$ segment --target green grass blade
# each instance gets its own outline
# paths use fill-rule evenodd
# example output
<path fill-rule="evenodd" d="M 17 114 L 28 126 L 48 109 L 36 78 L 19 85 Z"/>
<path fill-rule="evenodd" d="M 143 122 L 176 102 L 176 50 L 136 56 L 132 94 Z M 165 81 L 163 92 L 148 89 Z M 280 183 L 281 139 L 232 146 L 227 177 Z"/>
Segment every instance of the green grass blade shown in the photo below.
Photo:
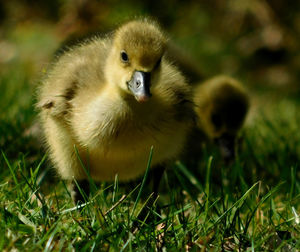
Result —
<path fill-rule="evenodd" d="M 97 191 L 97 187 L 94 181 L 90 175 L 89 171 L 86 168 L 79 154 L 77 147 L 74 144 L 74 148 L 76 156 L 80 164 L 80 165 L 85 172 L 88 178 L 90 185 L 91 186 L 92 186 L 91 190 L 92 192 Z"/>
<path fill-rule="evenodd" d="M 134 213 L 141 196 L 143 190 L 145 185 L 151 165 L 152 158 L 153 154 L 153 146 L 151 146 L 150 152 L 148 160 L 147 166 L 142 182 L 141 186 L 139 191 L 135 202 L 131 213 L 130 215 L 132 220 L 132 218 Z"/>
<path fill-rule="evenodd" d="M 237 206 L 244 201 L 251 191 L 258 185 L 259 181 L 255 183 L 251 188 L 246 191 L 242 197 L 238 200 L 228 209 L 220 216 L 215 220 L 214 224 L 213 224 L 207 229 L 209 230 L 218 223 L 219 223 L 219 221 L 225 217 L 233 208 Z"/>
<path fill-rule="evenodd" d="M 179 161 L 176 161 L 176 165 L 179 169 L 188 179 L 199 191 L 199 192 L 203 192 L 203 188 L 201 184 L 197 178 Z"/>
<path fill-rule="evenodd" d="M 205 211 L 205 215 L 204 222 L 207 218 L 209 206 L 210 192 L 210 179 L 211 167 L 213 158 L 211 155 L 208 160 L 206 174 L 205 192 L 206 196 Z"/>
<path fill-rule="evenodd" d="M 7 165 L 8 166 L 11 173 L 14 181 L 17 186 L 19 185 L 18 181 L 15 174 L 14 170 L 11 166 L 6 156 L 2 150 L 1 153 L 2 151 L 2 155 Z"/>

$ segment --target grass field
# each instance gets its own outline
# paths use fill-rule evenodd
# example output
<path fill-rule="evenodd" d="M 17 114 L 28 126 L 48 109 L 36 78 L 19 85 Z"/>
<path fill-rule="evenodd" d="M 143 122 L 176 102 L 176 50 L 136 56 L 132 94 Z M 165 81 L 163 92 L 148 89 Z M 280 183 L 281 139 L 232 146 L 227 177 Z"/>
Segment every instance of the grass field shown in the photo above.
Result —
<path fill-rule="evenodd" d="M 299 171 L 300 137 L 299 131 L 300 113 L 300 100 L 288 94 L 283 98 L 275 90 L 261 90 L 251 89 L 253 106 L 245 127 L 241 133 L 241 140 L 237 160 L 229 167 L 224 166 L 213 146 L 203 146 L 203 155 L 194 170 L 188 170 L 183 162 L 176 161 L 164 175 L 161 187 L 161 194 L 157 204 L 161 205 L 161 212 L 157 213 L 155 205 L 146 210 L 155 221 L 143 221 L 137 218 L 140 211 L 146 208 L 145 203 L 150 196 L 148 186 L 138 181 L 134 187 L 119 184 L 117 178 L 114 183 L 104 183 L 97 186 L 97 191 L 86 205 L 77 210 L 73 204 L 65 183 L 56 177 L 39 142 L 32 134 L 36 113 L 34 109 L 34 84 L 38 78 L 37 70 L 49 60 L 49 54 L 57 47 L 57 41 L 46 32 L 27 30 L 25 34 L 22 29 L 9 35 L 9 39 L 17 44 L 19 57 L 12 60 L 1 70 L 0 85 L 0 170 L 0 251 L 78 251 L 145 251 L 149 250 L 178 251 L 300 251 L 300 194 Z"/>

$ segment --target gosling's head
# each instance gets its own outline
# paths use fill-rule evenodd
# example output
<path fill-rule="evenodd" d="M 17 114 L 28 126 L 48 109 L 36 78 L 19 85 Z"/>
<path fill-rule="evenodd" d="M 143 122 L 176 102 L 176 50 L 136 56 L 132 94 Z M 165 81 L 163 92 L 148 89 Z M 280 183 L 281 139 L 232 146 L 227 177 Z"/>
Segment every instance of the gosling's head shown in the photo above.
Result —
<path fill-rule="evenodd" d="M 214 99 L 215 104 L 212 108 L 211 113 L 210 122 L 212 126 L 212 135 L 214 135 L 214 140 L 219 146 L 223 157 L 226 162 L 231 162 L 235 157 L 235 145 L 236 137 L 243 124 L 245 118 L 248 110 L 248 98 L 245 93 L 241 92 L 241 91 L 230 86 L 225 86 L 220 90 L 220 94 Z M 223 93 L 223 97 L 220 95 Z"/>
<path fill-rule="evenodd" d="M 200 123 L 200 127 L 204 130 L 207 135 L 219 145 L 222 155 L 225 160 L 230 161 L 234 159 L 235 151 L 235 143 L 236 137 L 243 124 L 249 108 L 249 97 L 239 82 L 232 78 L 220 76 L 221 77 L 215 77 L 203 84 L 203 89 L 200 85 L 199 93 L 205 89 L 208 95 L 204 99 L 200 99 L 198 111 Z"/>
<path fill-rule="evenodd" d="M 248 98 L 246 94 L 232 86 L 224 84 L 223 86 L 218 89 L 212 97 L 208 120 L 211 126 L 209 127 L 210 135 L 214 138 L 218 138 L 225 134 L 226 135 L 236 135 L 239 130 L 242 126 L 244 120 L 248 110 Z"/>
<path fill-rule="evenodd" d="M 133 95 L 138 102 L 146 102 L 152 96 L 151 89 L 157 84 L 161 67 L 161 63 L 166 47 L 166 39 L 160 29 L 155 23 L 147 21 L 132 21 L 125 24 L 115 31 L 112 47 L 108 58 L 106 72 L 106 76 L 110 84 L 117 86 L 126 93 Z"/>

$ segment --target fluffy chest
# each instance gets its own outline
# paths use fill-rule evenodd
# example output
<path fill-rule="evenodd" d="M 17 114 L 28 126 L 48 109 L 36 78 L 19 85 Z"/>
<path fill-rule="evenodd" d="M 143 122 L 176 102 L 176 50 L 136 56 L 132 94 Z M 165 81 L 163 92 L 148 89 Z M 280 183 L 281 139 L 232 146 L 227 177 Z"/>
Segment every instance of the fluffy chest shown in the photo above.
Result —
<path fill-rule="evenodd" d="M 92 177 L 96 180 L 113 180 L 115 175 L 118 174 L 120 180 L 131 180 L 144 173 L 147 163 L 151 146 L 153 146 L 154 150 L 151 166 L 153 166 L 170 161 L 176 157 L 181 151 L 186 138 L 187 129 L 185 125 L 177 124 L 169 125 L 161 129 L 154 128 L 150 125 L 130 125 L 122 126 L 121 123 L 121 128 L 117 129 L 110 136 L 108 140 L 106 135 L 104 136 L 100 136 L 99 144 L 92 148 L 88 148 L 88 162 L 90 165 L 90 170 Z"/>
<path fill-rule="evenodd" d="M 72 130 L 77 141 L 81 145 L 92 149 L 97 148 L 107 148 L 114 145 L 116 149 L 118 145 L 123 147 L 129 145 L 139 146 L 146 142 L 154 143 L 157 139 L 162 137 L 166 131 L 171 130 L 175 121 L 174 114 L 171 108 L 154 100 L 147 103 L 141 104 L 132 99 L 128 101 L 105 93 L 92 100 L 82 104 L 74 102 L 74 108 L 71 120 Z"/>
<path fill-rule="evenodd" d="M 151 146 L 155 147 L 152 161 L 152 165 L 164 162 L 174 158 L 180 152 L 185 140 L 188 129 L 187 124 L 176 120 L 172 110 L 162 105 L 152 104 L 143 104 L 136 109 L 134 109 L 124 102 L 117 101 L 102 97 L 90 103 L 85 109 L 74 114 L 73 119 L 81 122 L 74 127 L 74 135 L 82 150 L 87 150 L 88 154 L 86 158 L 91 166 L 91 170 L 92 176 L 96 179 L 113 179 L 115 174 L 118 173 L 121 180 L 127 180 L 135 177 L 143 173 L 146 167 Z M 84 117 L 84 120 L 79 120 Z"/>

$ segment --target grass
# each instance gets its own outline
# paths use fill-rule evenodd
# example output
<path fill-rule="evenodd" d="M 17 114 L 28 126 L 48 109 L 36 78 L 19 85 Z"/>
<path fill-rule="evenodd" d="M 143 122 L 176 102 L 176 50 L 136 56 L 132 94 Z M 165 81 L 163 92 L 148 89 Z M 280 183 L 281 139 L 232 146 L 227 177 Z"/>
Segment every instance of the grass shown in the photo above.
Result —
<path fill-rule="evenodd" d="M 49 165 L 43 152 L 39 152 L 33 144 L 34 140 L 22 133 L 35 117 L 31 101 L 24 105 L 19 104 L 19 111 L 23 116 L 1 116 L 1 167 L 0 198 L 1 205 L 0 216 L 0 226 L 2 235 L 0 239 L 0 249 L 8 251 L 13 249 L 24 250 L 79 250 L 86 251 L 109 250 L 113 251 L 150 250 L 165 248 L 169 250 L 188 249 L 193 251 L 206 249 L 234 251 L 239 249 L 253 251 L 275 250 L 280 251 L 286 249 L 295 251 L 300 248 L 299 235 L 299 198 L 300 187 L 298 179 L 299 173 L 298 169 L 299 137 L 297 133 L 297 104 L 288 100 L 273 106 L 279 117 L 260 116 L 243 131 L 244 139 L 237 160 L 229 168 L 223 165 L 216 150 L 209 146 L 205 147 L 203 156 L 199 162 L 197 171 L 189 171 L 182 162 L 177 161 L 165 175 L 161 190 L 161 197 L 159 203 L 162 207 L 161 214 L 157 213 L 154 205 L 146 211 L 157 216 L 156 222 L 146 222 L 133 229 L 139 213 L 149 195 L 140 196 L 145 184 L 136 184 L 135 191 L 127 186 L 119 186 L 118 180 L 110 184 L 103 184 L 87 204 L 79 209 L 74 208 L 70 195 L 64 182 L 50 176 Z M 11 99 L 15 99 L 28 88 L 25 84 L 21 92 L 14 92 L 12 97 L 2 99 L 2 107 Z M 4 111 L 15 110 L 9 104 Z"/>
<path fill-rule="evenodd" d="M 141 251 L 146 250 L 184 251 L 221 251 L 296 251 L 300 249 L 299 221 L 300 207 L 299 160 L 300 146 L 300 136 L 298 129 L 300 118 L 299 112 L 300 105 L 296 99 L 289 98 L 281 99 L 275 98 L 264 106 L 264 93 L 261 98 L 257 95 L 255 105 L 261 111 L 255 113 L 241 134 L 238 156 L 235 162 L 229 166 L 224 165 L 214 147 L 209 145 L 203 147 L 203 154 L 194 169 L 188 169 L 182 160 L 174 163 L 164 175 L 158 202 L 150 201 L 149 187 L 145 184 L 147 172 L 141 183 L 137 182 L 133 187 L 119 184 L 117 177 L 114 182 L 97 185 L 98 189 L 85 205 L 78 208 L 74 207 L 66 184 L 55 176 L 45 154 L 29 130 L 37 115 L 33 108 L 33 88 L 26 67 L 17 60 L 1 73 L 0 82 L 1 91 L 0 96 L 0 147 L 1 151 L 0 160 L 0 251 L 22 250 L 35 251 L 100 251 Z M 148 220 L 144 221 L 137 217 L 142 210 L 147 212 Z M 157 211 L 157 204 L 161 205 L 161 212 Z M 156 221 L 148 221 L 151 217 Z"/>

